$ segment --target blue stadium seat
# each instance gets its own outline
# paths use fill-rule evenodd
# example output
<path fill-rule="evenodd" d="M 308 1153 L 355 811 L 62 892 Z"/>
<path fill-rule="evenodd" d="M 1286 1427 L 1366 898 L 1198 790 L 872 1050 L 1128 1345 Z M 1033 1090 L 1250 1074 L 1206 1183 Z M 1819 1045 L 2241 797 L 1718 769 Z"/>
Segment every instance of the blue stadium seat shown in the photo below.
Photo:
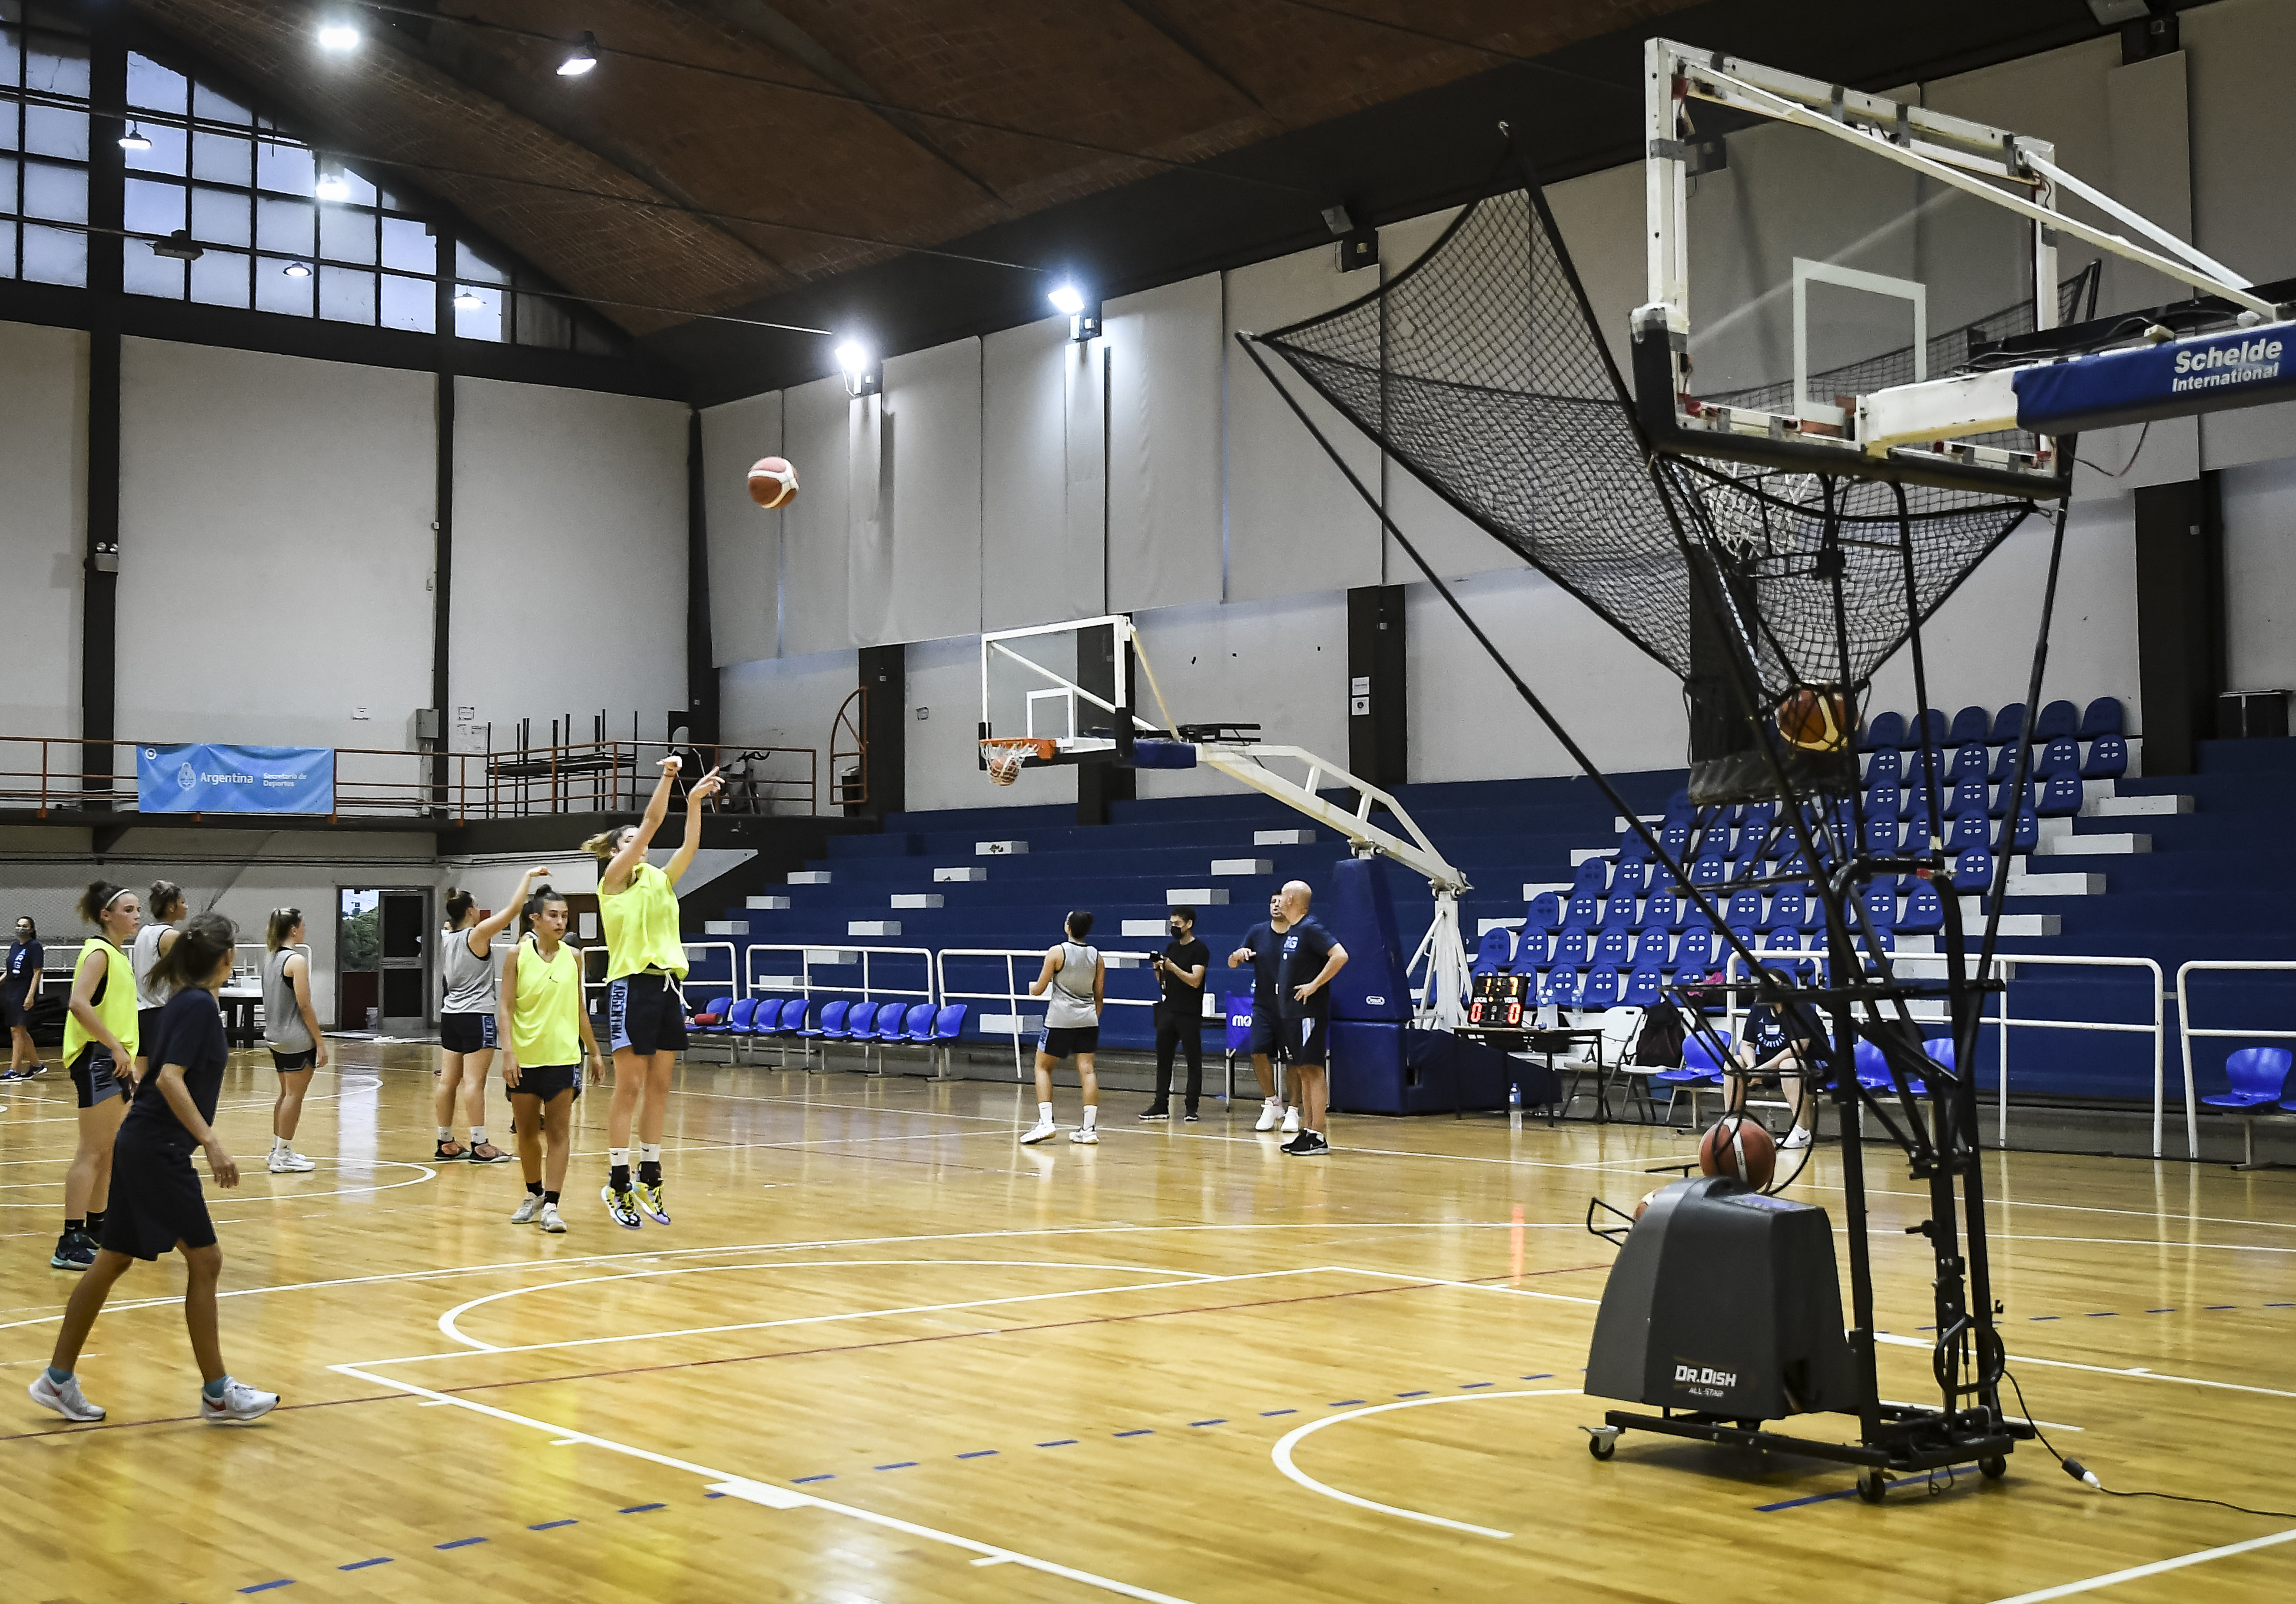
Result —
<path fill-rule="evenodd" d="M 1872 1041 L 1861 1037 L 1856 1041 L 1853 1052 L 1855 1078 L 1860 1086 L 1871 1090 L 1890 1088 L 1893 1083 L 1881 1049 Z"/>
<path fill-rule="evenodd" d="M 2005 783 L 1995 791 L 1988 812 L 1989 816 L 1997 818 L 2007 815 L 2013 802 L 2018 802 L 2011 785 Z M 2034 783 L 2029 777 L 2024 787 L 2024 794 L 2019 806 L 2024 810 L 2032 810 L 2036 803 L 2036 794 Z"/>
<path fill-rule="evenodd" d="M 1513 963 L 1513 939 L 1512 932 L 1501 925 L 1486 931 L 1481 937 L 1471 972 L 1478 976 L 1507 972 Z"/>
<path fill-rule="evenodd" d="M 1948 717 L 1941 709 L 1931 708 L 1924 714 L 1907 722 L 1902 744 L 1908 749 L 1928 749 L 1941 753 L 1945 747 L 1948 727 Z"/>
<path fill-rule="evenodd" d="M 1628 829 L 1620 835 L 1619 848 L 1614 861 L 1614 869 L 1622 870 L 1630 865 L 1643 866 L 1647 864 L 1650 855 L 1650 848 L 1638 830 Z"/>
<path fill-rule="evenodd" d="M 1550 934 L 1526 922 L 1518 940 L 1513 964 L 1513 972 L 1527 974 L 1545 968 L 1551 960 L 1554 940 Z"/>
<path fill-rule="evenodd" d="M 758 999 L 742 998 L 734 1000 L 726 1015 L 723 1029 L 726 1033 L 735 1035 L 755 1034 L 754 1018 L 758 1004 Z"/>
<path fill-rule="evenodd" d="M 1891 711 L 1874 715 L 1857 743 L 1858 751 L 1872 752 L 1885 748 L 1895 749 L 1904 745 L 1905 720 L 1901 714 Z"/>
<path fill-rule="evenodd" d="M 2020 812 L 2012 829 L 2008 829 L 2005 845 L 1997 838 L 1996 851 L 2007 852 L 2012 855 L 2031 851 L 2038 843 L 2038 817 L 2034 810 L 2029 809 Z"/>
<path fill-rule="evenodd" d="M 873 1023 L 874 1005 L 864 999 L 833 1002 L 824 1007 L 822 1016 L 822 1035 L 824 1040 L 843 1041 L 856 1039 L 857 1034 L 866 1034 L 866 1026 Z"/>
<path fill-rule="evenodd" d="M 1622 969 L 1628 967 L 1632 938 L 1625 929 L 1605 929 L 1596 935 L 1592 950 L 1592 962 L 1595 967 Z"/>
<path fill-rule="evenodd" d="M 1775 929 L 1757 931 L 1758 945 L 1772 950 L 1799 951 L 1803 947 L 1802 934 L 1798 928 L 1783 926 Z"/>
<path fill-rule="evenodd" d="M 1808 924 L 1809 913 L 1805 890 L 1797 886 L 1786 886 L 1780 889 L 1773 898 L 1768 913 L 1759 927 L 1766 931 L 1791 929 L 1798 932 Z"/>
<path fill-rule="evenodd" d="M 2036 814 L 2045 817 L 2070 817 L 2079 814 L 2084 802 L 2083 782 L 2076 773 L 2058 774 L 2048 780 L 2035 808 Z"/>
<path fill-rule="evenodd" d="M 1586 976 L 1577 1006 L 1583 1010 L 1604 1009 L 1616 1006 L 1620 999 L 1620 978 L 1618 971 L 1611 967 L 1595 967 Z"/>
<path fill-rule="evenodd" d="M 877 1016 L 875 1037 L 882 1043 L 897 1043 L 906 1040 L 907 1021 L 913 1006 L 897 1001 L 890 1001 L 881 1006 Z"/>
<path fill-rule="evenodd" d="M 2031 739 L 2037 744 L 2062 736 L 2075 736 L 2079 727 L 2080 712 L 2070 701 L 2060 700 L 2046 703 L 2036 720 Z"/>
<path fill-rule="evenodd" d="M 1923 882 L 1915 886 L 1895 925 L 1898 934 L 1912 934 L 1933 933 L 1942 928 L 1944 919 L 1943 907 L 1937 890 L 1931 883 Z"/>
<path fill-rule="evenodd" d="M 1726 883 L 1730 867 L 1718 856 L 1702 855 L 1689 866 L 1689 877 L 1691 884 L 1707 888 L 1718 887 Z"/>
<path fill-rule="evenodd" d="M 1948 782 L 1956 785 L 1965 778 L 1974 777 L 1981 781 L 1988 777 L 1990 752 L 1981 741 L 1962 745 L 1956 749 L 1947 771 Z"/>
<path fill-rule="evenodd" d="M 1983 844 L 1961 851 L 1954 860 L 1951 870 L 1951 880 L 1956 891 L 1963 894 L 1977 894 L 1988 891 L 1994 876 L 1994 860 L 1991 853 Z"/>
<path fill-rule="evenodd" d="M 1728 927 L 1731 935 L 1735 938 L 1736 944 L 1751 950 L 1758 944 L 1758 934 L 1751 924 L 1731 923 Z M 1735 950 L 1727 942 L 1718 942 L 1718 953 L 1726 953 Z"/>
<path fill-rule="evenodd" d="M 1663 971 L 1673 967 L 1671 953 L 1672 940 L 1669 933 L 1661 929 L 1652 928 L 1644 931 L 1636 943 L 1631 967 L 1636 970 L 1652 969 Z"/>
<path fill-rule="evenodd" d="M 1563 930 L 1592 931 L 1600 921 L 1600 905 L 1595 894 L 1573 892 L 1565 905 L 1562 921 Z"/>
<path fill-rule="evenodd" d="M 2011 777 L 2021 749 L 2015 742 L 2000 747 L 1996 755 L 1989 777 L 1997 785 Z M 2029 772 L 2031 760 L 2028 760 Z"/>
<path fill-rule="evenodd" d="M 2125 739 L 2115 734 L 2097 737 L 2091 744 L 2087 756 L 2080 769 L 2080 776 L 2085 780 L 2115 780 L 2126 774 L 2128 767 L 2128 753 Z"/>
<path fill-rule="evenodd" d="M 1990 714 L 1981 706 L 1972 705 L 1962 709 L 1954 717 L 1948 736 L 1948 744 L 1956 748 L 1972 743 L 1982 744 L 1987 741 Z"/>
<path fill-rule="evenodd" d="M 817 1026 L 811 1028 L 800 1028 L 796 1033 L 804 1040 L 842 1039 L 844 1019 L 851 1005 L 849 1001 L 839 999 L 825 1003 L 822 1008 Z"/>
<path fill-rule="evenodd" d="M 1869 919 L 1876 930 L 1886 933 L 1895 929 L 1898 914 L 1898 902 L 1894 884 L 1884 878 L 1869 884 L 1860 893 Z"/>
<path fill-rule="evenodd" d="M 1958 853 L 1973 849 L 1988 851 L 1991 840 L 1990 822 L 1980 810 L 1964 813 L 1951 824 L 1946 843 L 1948 853 Z"/>
<path fill-rule="evenodd" d="M 2124 711 L 2119 700 L 2112 695 L 2093 700 L 2083 713 L 2077 734 L 2080 740 L 2090 741 L 2107 736 L 2125 736 Z"/>
<path fill-rule="evenodd" d="M 1660 844 L 1666 855 L 1676 862 L 1682 861 L 1688 851 L 1693 829 L 1688 821 L 1674 821 L 1666 825 L 1660 833 Z"/>
<path fill-rule="evenodd" d="M 1946 802 L 1942 812 L 1943 818 L 1956 820 L 1970 814 L 1983 818 L 1988 807 L 1989 789 L 1983 779 L 1973 777 L 1956 783 Z"/>
<path fill-rule="evenodd" d="M 1990 744 L 1997 745 L 2014 745 L 2023 735 L 2026 720 L 2026 707 L 2023 703 L 2006 704 L 1997 712 L 1988 739 Z"/>
<path fill-rule="evenodd" d="M 1887 784 L 1894 786 L 1900 782 L 1902 776 L 1902 761 L 1899 750 L 1892 746 L 1874 751 L 1868 760 L 1864 777 L 1865 782 L 1868 786 Z"/>
<path fill-rule="evenodd" d="M 1863 839 L 1864 849 L 1867 853 L 1884 856 L 1893 854 L 1899 849 L 1898 825 L 1893 817 L 1882 814 L 1870 814 L 1866 819 Z"/>
<path fill-rule="evenodd" d="M 1603 916 L 1597 929 L 1605 930 L 1629 931 L 1636 927 L 1637 899 L 1632 894 L 1614 894 L 1606 901 Z"/>
<path fill-rule="evenodd" d="M 2078 775 L 2082 763 L 2079 744 L 2069 736 L 2051 739 L 2037 756 L 2031 769 L 2032 778 L 2045 782 L 2062 775 Z"/>
<path fill-rule="evenodd" d="M 2203 1105 L 2231 1109 L 2243 1119 L 2245 1151 L 2243 1167 L 2254 1167 L 2253 1138 L 2255 1112 L 2268 1107 L 2286 1095 L 2292 1060 L 2291 1049 L 2276 1047 L 2256 1047 L 2239 1049 L 2229 1056 L 2225 1065 L 2230 1086 L 2226 1093 L 2205 1095 L 2199 1099 Z"/>
<path fill-rule="evenodd" d="M 1671 794 L 1666 802 L 1661 822 L 1668 827 L 1677 824 L 1689 825 L 1693 818 L 1695 810 L 1691 804 L 1687 789 L 1681 789 Z"/>
<path fill-rule="evenodd" d="M 1671 931 L 1680 921 L 1680 907 L 1676 898 L 1670 892 L 1658 891 L 1647 899 L 1643 907 L 1639 927 L 1645 931 Z"/>
<path fill-rule="evenodd" d="M 953 1042 L 960 1039 L 966 1018 L 969 1005 L 963 1003 L 944 1004 L 934 1013 L 931 1034 L 935 1044 Z"/>
<path fill-rule="evenodd" d="M 1576 1008 L 1580 987 L 1579 973 L 1577 969 L 1558 964 L 1548 971 L 1542 978 L 1537 999 L 1540 1007 Z"/>
<path fill-rule="evenodd" d="M 1527 908 L 1526 928 L 1537 928 L 1551 934 L 1560 929 L 1562 922 L 1563 911 L 1560 898 L 1554 892 L 1543 892 L 1529 901 Z"/>
<path fill-rule="evenodd" d="M 1599 858 L 1590 858 L 1580 861 L 1574 870 L 1570 893 L 1574 898 L 1582 894 L 1601 895 L 1606 888 L 1608 882 L 1608 860 Z"/>
<path fill-rule="evenodd" d="M 1759 925 L 1763 917 L 1763 901 L 1760 891 L 1749 888 L 1733 892 L 1725 910 L 1725 923 L 1734 927 L 1743 925 L 1751 927 Z"/>
<path fill-rule="evenodd" d="M 1714 968 L 1713 956 L 1714 943 L 1711 931 L 1702 924 L 1685 927 L 1674 955 L 1674 964 L 1677 972 L 1702 975 Z"/>
<path fill-rule="evenodd" d="M 902 1020 L 903 1040 L 910 1045 L 930 1046 L 933 1041 L 934 1006 L 929 1001 L 912 1005 L 905 1013 Z"/>
<path fill-rule="evenodd" d="M 1879 817 L 1895 820 L 1904 817 L 1903 794 L 1897 786 L 1874 786 L 1867 791 L 1865 802 L 1865 816 L 1869 819 Z"/>
<path fill-rule="evenodd" d="M 1587 932 L 1582 928 L 1565 928 L 1557 938 L 1552 961 L 1555 967 L 1576 969 L 1587 967 L 1589 958 L 1591 943 Z"/>
<path fill-rule="evenodd" d="M 1664 999 L 1664 978 L 1658 970 L 1638 968 L 1628 975 L 1620 1000 L 1623 1006 L 1648 1008 L 1660 1006 Z"/>
<path fill-rule="evenodd" d="M 1776 804 L 1772 802 L 1763 802 L 1746 805 L 1739 823 L 1742 837 L 1742 853 L 1760 844 L 1769 833 L 1775 820 L 1777 812 Z"/>

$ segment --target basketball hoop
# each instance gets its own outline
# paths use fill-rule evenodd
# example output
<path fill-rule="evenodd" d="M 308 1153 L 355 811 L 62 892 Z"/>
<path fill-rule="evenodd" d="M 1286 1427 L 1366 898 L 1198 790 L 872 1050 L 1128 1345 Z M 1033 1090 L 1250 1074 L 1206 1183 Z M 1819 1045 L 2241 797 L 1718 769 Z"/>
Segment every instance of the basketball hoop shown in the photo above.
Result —
<path fill-rule="evenodd" d="M 993 783 L 1001 786 L 1008 786 L 1016 783 L 1028 760 L 1049 761 L 1057 749 L 1054 740 L 1032 737 L 988 737 L 979 742 L 987 770 Z"/>

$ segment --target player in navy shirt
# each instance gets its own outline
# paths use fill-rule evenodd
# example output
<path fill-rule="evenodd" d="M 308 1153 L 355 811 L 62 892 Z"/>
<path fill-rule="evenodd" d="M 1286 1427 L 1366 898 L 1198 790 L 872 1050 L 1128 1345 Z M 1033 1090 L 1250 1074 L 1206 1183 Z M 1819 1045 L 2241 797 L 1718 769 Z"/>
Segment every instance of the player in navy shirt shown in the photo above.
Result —
<path fill-rule="evenodd" d="M 1809 1147 L 1816 1100 L 1805 1095 L 1804 1071 L 1813 1065 L 1814 1047 L 1822 1032 L 1800 1004 L 1762 1002 L 1751 1008 L 1738 1046 L 1738 1058 L 1744 1070 L 1726 1075 L 1726 1110 L 1742 1107 L 1750 1079 L 1776 1074 L 1792 1114 L 1792 1124 L 1778 1146 L 1792 1149 Z M 1792 986 L 1792 977 L 1775 968 L 1767 972 L 1783 984 Z"/>
<path fill-rule="evenodd" d="M 1318 1156 L 1330 1150 L 1322 1128 L 1327 1106 L 1326 1057 L 1330 1007 L 1329 983 L 1349 959 L 1345 950 L 1309 913 L 1313 892 L 1304 882 L 1294 880 L 1283 888 L 1283 913 L 1289 923 L 1283 939 L 1278 1003 L 1284 1059 L 1298 1078 L 1303 1111 L 1302 1130 L 1282 1151 L 1292 1156 Z"/>
<path fill-rule="evenodd" d="M 1286 1110 L 1278 1077 L 1281 1073 L 1278 993 L 1283 933 L 1288 929 L 1282 892 L 1271 894 L 1268 922 L 1250 927 L 1239 948 L 1228 956 L 1228 967 L 1238 968 L 1250 962 L 1254 970 L 1253 1006 L 1248 1050 L 1264 1098 L 1262 1114 L 1254 1130 L 1264 1131 L 1275 1129 L 1280 1118 L 1286 1134 L 1299 1130 L 1299 1113 L 1296 1099 Z"/>
<path fill-rule="evenodd" d="M 172 1249 L 181 1251 L 186 1264 L 185 1320 L 203 1381 L 198 1413 L 209 1424 L 251 1420 L 275 1408 L 277 1397 L 239 1383 L 224 1370 L 218 1337 L 216 1302 L 222 1257 L 191 1156 L 203 1148 L 217 1184 L 229 1189 L 238 1183 L 238 1166 L 211 1124 L 229 1053 L 215 993 L 231 979 L 235 931 L 228 919 L 209 912 L 191 918 L 152 973 L 176 990 L 160 1012 L 153 1040 L 144 1044 L 150 1070 L 136 1086 L 115 1143 L 111 1196 L 101 1246 L 66 1307 L 50 1364 L 28 1389 L 34 1401 L 75 1421 L 101 1420 L 106 1412 L 84 1397 L 73 1369 L 111 1288 L 136 1259 L 150 1261 Z"/>
<path fill-rule="evenodd" d="M 17 920 L 15 937 L 6 957 L 4 970 L 0 970 L 0 1023 L 4 1023 L 11 1033 L 11 1062 L 0 1080 L 28 1079 L 43 1072 L 29 1029 L 29 1012 L 37 1000 L 37 990 L 45 956 L 33 920 L 26 916 Z"/>

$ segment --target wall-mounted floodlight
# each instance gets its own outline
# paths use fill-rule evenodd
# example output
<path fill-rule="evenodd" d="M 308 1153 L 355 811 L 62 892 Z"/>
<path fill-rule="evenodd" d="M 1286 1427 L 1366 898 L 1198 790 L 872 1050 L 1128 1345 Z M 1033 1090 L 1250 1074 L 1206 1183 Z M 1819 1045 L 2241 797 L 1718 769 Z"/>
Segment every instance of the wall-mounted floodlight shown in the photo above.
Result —
<path fill-rule="evenodd" d="M 835 358 L 843 374 L 848 394 L 857 398 L 882 392 L 882 362 L 857 341 L 847 340 L 835 348 Z"/>
<path fill-rule="evenodd" d="M 316 31 L 316 41 L 322 48 L 330 52 L 343 53 L 356 49 L 361 42 L 361 32 L 356 26 L 344 20 L 332 20 L 322 24 Z"/>
<path fill-rule="evenodd" d="M 555 70 L 557 76 L 571 78 L 584 76 L 594 70 L 598 63 L 594 34 L 586 31 L 578 39 Z"/>
<path fill-rule="evenodd" d="M 345 202 L 350 199 L 351 190 L 340 159 L 322 155 L 317 158 L 317 174 L 315 191 L 317 199 L 328 202 Z"/>
<path fill-rule="evenodd" d="M 1064 282 L 1049 292 L 1048 300 L 1056 310 L 1070 317 L 1070 340 L 1080 341 L 1098 338 L 1102 332 L 1102 308 L 1098 299 L 1089 299 L 1072 283 Z"/>

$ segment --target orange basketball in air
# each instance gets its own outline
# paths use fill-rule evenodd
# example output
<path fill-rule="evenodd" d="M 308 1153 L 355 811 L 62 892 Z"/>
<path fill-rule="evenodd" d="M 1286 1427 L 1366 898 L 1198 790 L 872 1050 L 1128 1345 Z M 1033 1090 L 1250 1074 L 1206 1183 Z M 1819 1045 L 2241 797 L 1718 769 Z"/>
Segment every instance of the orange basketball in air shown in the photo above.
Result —
<path fill-rule="evenodd" d="M 799 486 L 796 470 L 790 462 L 781 457 L 767 457 L 758 460 L 749 470 L 747 482 L 750 497 L 762 509 L 774 510 L 786 506 L 798 493 Z"/>

